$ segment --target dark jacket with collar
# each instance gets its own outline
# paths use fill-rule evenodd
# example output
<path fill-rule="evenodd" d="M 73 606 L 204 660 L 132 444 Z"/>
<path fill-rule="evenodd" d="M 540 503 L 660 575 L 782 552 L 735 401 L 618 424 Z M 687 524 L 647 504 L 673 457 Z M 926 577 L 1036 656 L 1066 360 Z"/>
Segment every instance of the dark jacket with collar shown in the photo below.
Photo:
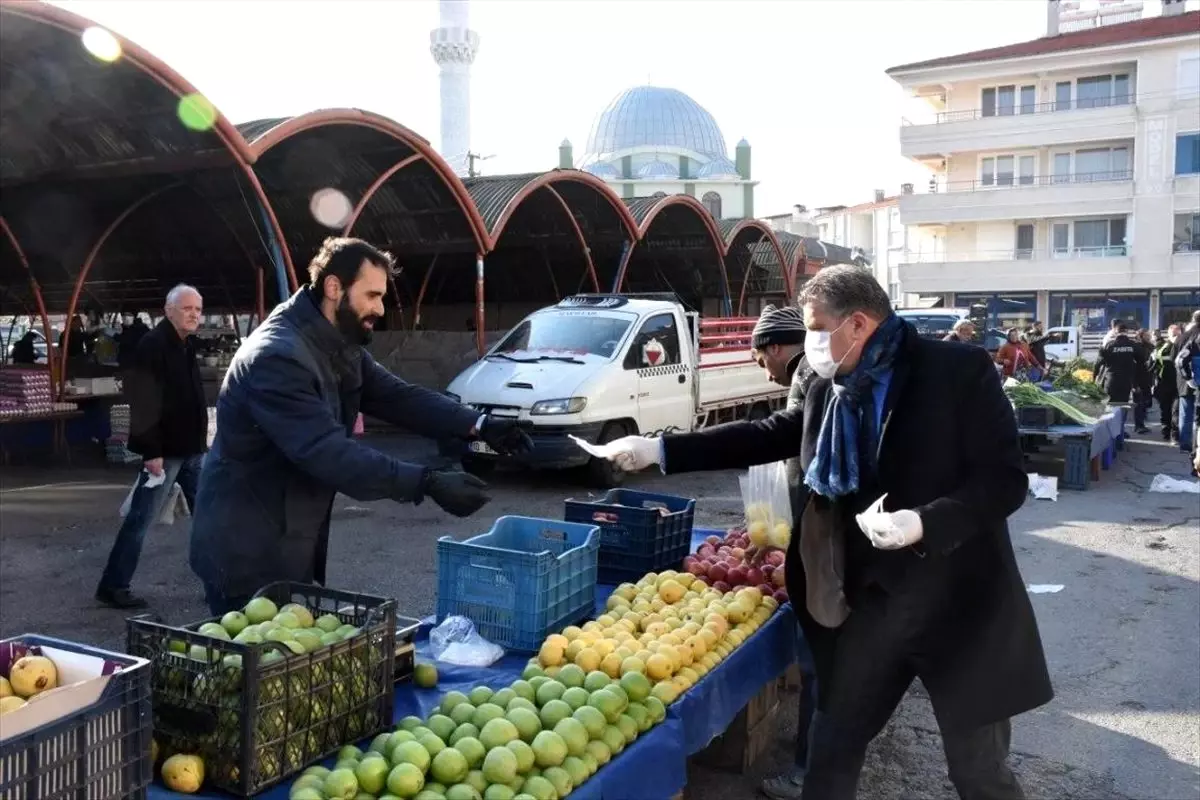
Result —
<path fill-rule="evenodd" d="M 1101 346 L 1097 367 L 1098 372 L 1102 370 L 1101 385 L 1112 402 L 1125 403 L 1130 401 L 1130 396 L 1134 389 L 1145 389 L 1149 381 L 1148 365 L 1149 353 L 1145 345 L 1135 338 L 1124 333 L 1119 334 Z"/>
<path fill-rule="evenodd" d="M 968 729 L 1016 715 L 1048 702 L 1053 694 L 1035 618 L 1010 540 L 1006 519 L 1023 504 L 1028 487 L 1013 413 L 987 351 L 975 346 L 923 340 L 910 329 L 896 362 L 884 407 L 877 476 L 870 491 L 834 501 L 811 495 L 796 529 L 801 538 L 817 537 L 844 556 L 842 580 L 851 612 L 870 584 L 903 602 L 912 640 L 922 654 L 916 670 L 929 692 L 939 719 L 951 729 Z M 733 423 L 663 439 L 667 472 L 678 464 L 692 470 L 737 468 L 797 456 L 805 469 L 812 462 L 832 383 L 817 377 L 808 387 L 802 410 L 784 410 L 762 421 Z M 925 538 L 918 545 L 896 551 L 874 550 L 853 519 L 882 493 L 888 492 L 887 510 L 914 509 L 921 516 Z M 837 675 L 822 673 L 818 656 L 818 681 L 837 681 Z"/>
<path fill-rule="evenodd" d="M 148 460 L 159 458 L 184 458 L 204 453 L 207 445 L 208 415 L 201 378 L 192 337 L 181 338 L 171 323 L 165 319 L 140 339 L 129 370 L 123 375 L 123 389 L 130 406 L 130 432 L 128 448 Z"/>
<path fill-rule="evenodd" d="M 321 582 L 324 578 L 324 550 L 334 495 L 339 492 L 358 500 L 421 501 L 425 467 L 400 461 L 351 438 L 359 411 L 430 437 L 467 437 L 479 415 L 436 392 L 404 382 L 377 364 L 362 346 L 349 345 L 321 313 L 306 289 L 279 306 L 243 343 L 229 369 L 217 401 L 217 436 L 204 465 L 197 496 L 189 558 L 194 572 L 229 598 L 251 594 L 272 581 Z"/>

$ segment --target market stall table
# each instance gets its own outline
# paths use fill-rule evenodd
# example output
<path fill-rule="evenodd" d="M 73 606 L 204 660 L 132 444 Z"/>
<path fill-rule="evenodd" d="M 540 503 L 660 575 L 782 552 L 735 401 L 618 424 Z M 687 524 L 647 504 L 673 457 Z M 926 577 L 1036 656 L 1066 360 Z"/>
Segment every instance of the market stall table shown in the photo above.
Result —
<path fill-rule="evenodd" d="M 1064 451 L 1064 468 L 1062 482 L 1064 488 L 1086 490 L 1090 480 L 1098 480 L 1103 459 L 1113 445 L 1113 427 L 1114 413 L 1105 414 L 1095 425 L 1071 424 L 1058 424 L 1041 427 L 1020 427 L 1018 431 L 1022 438 L 1037 437 L 1061 445 Z"/>
<path fill-rule="evenodd" d="M 783 606 L 755 633 L 669 707 L 665 721 L 646 732 L 569 796 L 583 800 L 672 799 L 686 784 L 688 757 L 701 751 L 734 720 L 738 713 L 766 684 L 780 677 L 795 660 L 798 630 L 789 604 Z M 426 631 L 421 633 L 416 644 L 418 660 L 436 663 L 440 684 L 434 689 L 424 690 L 407 681 L 395 687 L 394 723 L 411 714 L 425 718 L 435 710 L 446 691 L 465 691 L 482 684 L 498 690 L 517 680 L 528 662 L 529 654 L 509 654 L 488 668 L 457 667 L 432 660 Z M 265 800 L 286 800 L 293 777 L 256 796 Z M 149 789 L 149 800 L 180 800 L 186 796 L 171 792 L 156 781 Z M 600 614 L 614 586 L 597 586 L 596 607 Z M 695 529 L 690 550 L 694 551 L 706 536 L 724 532 L 710 529 Z M 190 797 L 228 798 L 224 792 L 202 792 Z"/>
<path fill-rule="evenodd" d="M 51 430 L 51 451 L 57 456 L 65 455 L 70 463 L 70 451 L 67 445 L 66 425 L 68 421 L 83 418 L 84 412 L 77 410 L 35 413 L 0 416 L 0 426 L 35 425 L 39 423 L 49 423 Z M 0 428 L 0 458 L 5 466 L 9 464 L 10 452 L 8 443 L 9 437 Z"/>

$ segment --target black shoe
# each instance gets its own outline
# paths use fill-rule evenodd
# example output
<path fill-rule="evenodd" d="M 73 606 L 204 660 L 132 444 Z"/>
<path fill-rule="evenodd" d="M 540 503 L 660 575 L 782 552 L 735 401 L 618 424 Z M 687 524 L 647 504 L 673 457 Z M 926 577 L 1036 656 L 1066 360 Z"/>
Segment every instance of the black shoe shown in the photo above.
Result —
<path fill-rule="evenodd" d="M 1135 433 L 1139 435 L 1144 435 L 1150 433 L 1149 429 L 1144 427 L 1134 429 Z"/>
<path fill-rule="evenodd" d="M 129 589 L 118 589 L 114 590 L 98 589 L 94 598 L 101 604 L 112 608 L 128 610 L 145 608 L 148 604 L 146 600 L 134 594 Z"/>

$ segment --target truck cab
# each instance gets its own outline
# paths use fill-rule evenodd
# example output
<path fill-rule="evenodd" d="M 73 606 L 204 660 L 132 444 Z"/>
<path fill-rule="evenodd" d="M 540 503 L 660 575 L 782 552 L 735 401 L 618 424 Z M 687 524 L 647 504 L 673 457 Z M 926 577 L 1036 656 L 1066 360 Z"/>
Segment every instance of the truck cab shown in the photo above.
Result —
<path fill-rule="evenodd" d="M 597 294 L 572 296 L 526 317 L 475 363 L 454 378 L 446 389 L 453 398 L 486 413 L 518 419 L 534 441 L 534 452 L 516 462 L 523 466 L 552 469 L 588 466 L 599 484 L 612 486 L 622 478 L 607 461 L 596 463 L 567 436 L 601 444 L 629 434 L 654 435 L 692 430 L 715 419 L 760 405 L 759 413 L 768 413 L 786 396 L 786 389 L 772 383 L 750 358 L 749 345 L 754 319 L 701 320 L 697 313 L 686 309 L 673 294 L 632 295 Z M 474 441 L 464 456 L 464 467 L 476 472 L 484 471 L 503 459 L 480 441 Z"/>

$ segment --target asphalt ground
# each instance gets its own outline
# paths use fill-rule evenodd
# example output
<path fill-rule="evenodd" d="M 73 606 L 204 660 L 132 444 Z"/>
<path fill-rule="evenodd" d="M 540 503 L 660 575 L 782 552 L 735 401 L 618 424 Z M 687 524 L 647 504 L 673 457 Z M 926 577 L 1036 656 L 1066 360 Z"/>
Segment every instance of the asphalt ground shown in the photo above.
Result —
<path fill-rule="evenodd" d="M 1189 800 L 1200 797 L 1200 496 L 1148 492 L 1154 474 L 1186 475 L 1185 457 L 1176 450 L 1148 437 L 1132 443 L 1086 492 L 1062 490 L 1056 502 L 1030 499 L 1012 520 L 1013 538 L 1027 583 L 1063 585 L 1061 592 L 1032 595 L 1057 694 L 1052 704 L 1014 720 L 1013 762 L 1029 797 L 1050 800 Z M 96 606 L 92 596 L 119 521 L 118 509 L 134 477 L 134 469 L 90 466 L 77 457 L 75 467 L 15 466 L 0 471 L 0 637 L 32 631 L 123 650 L 125 614 Z M 561 517 L 563 498 L 589 495 L 577 475 L 561 474 L 500 474 L 493 479 L 494 501 L 474 519 L 451 519 L 430 502 L 414 507 L 387 502 L 361 503 L 339 496 L 332 518 L 330 585 L 397 597 L 401 613 L 420 617 L 432 612 L 435 596 L 435 541 L 443 534 L 461 538 L 485 531 L 494 517 L 506 514 Z M 918 683 L 872 748 L 860 787 L 862 800 L 954 797 L 929 702 Z M 206 615 L 199 584 L 186 566 L 187 519 L 150 531 L 134 586 L 168 622 L 186 622 Z M 692 765 L 687 795 L 694 800 L 753 797 L 760 779 L 789 766 L 796 721 L 795 695 L 784 695 L 774 740 L 753 770 L 743 776 Z M 741 519 L 741 504 L 734 471 L 668 477 L 646 474 L 631 481 L 631 486 L 698 498 L 697 525 L 726 528 Z M 369 439 L 371 445 L 416 459 L 433 457 L 433 448 L 410 437 Z"/>

